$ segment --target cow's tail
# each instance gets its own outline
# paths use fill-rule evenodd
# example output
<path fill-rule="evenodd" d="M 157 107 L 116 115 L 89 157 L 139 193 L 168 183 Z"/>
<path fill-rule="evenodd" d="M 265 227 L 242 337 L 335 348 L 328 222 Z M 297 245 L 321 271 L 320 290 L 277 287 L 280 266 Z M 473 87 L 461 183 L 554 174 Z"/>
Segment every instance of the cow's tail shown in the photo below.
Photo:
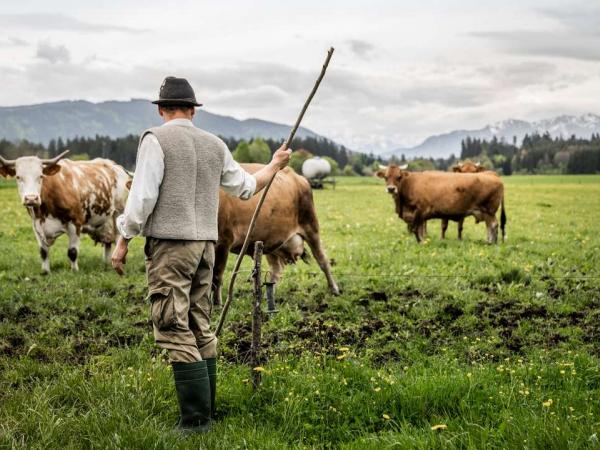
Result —
<path fill-rule="evenodd" d="M 506 235 L 505 228 L 507 221 L 507 217 L 505 212 L 505 208 L 504 195 L 503 193 L 501 204 L 501 207 L 500 224 L 502 235 L 502 242 L 505 242 Z"/>

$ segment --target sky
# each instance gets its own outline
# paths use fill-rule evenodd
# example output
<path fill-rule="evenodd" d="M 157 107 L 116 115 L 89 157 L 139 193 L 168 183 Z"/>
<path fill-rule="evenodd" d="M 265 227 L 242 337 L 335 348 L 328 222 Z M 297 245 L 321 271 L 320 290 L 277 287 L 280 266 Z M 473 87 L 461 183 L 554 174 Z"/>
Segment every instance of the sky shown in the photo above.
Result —
<path fill-rule="evenodd" d="M 197 0 L 161 1 L 104 0 L 100 3 L 69 0 L 39 1 L 25 0 L 0 4 L 0 107 L 77 99 L 94 101 L 156 98 L 162 79 L 169 74 L 189 78 L 206 111 L 240 118 L 258 118 L 284 123 L 293 123 L 319 71 L 329 45 L 336 48 L 328 73 L 302 124 L 355 150 L 376 152 L 415 145 L 430 135 L 461 129 L 477 129 L 505 119 L 537 120 L 564 114 L 600 113 L 600 1 L 483 0 L 475 1 L 390 0 L 216 1 Z"/>

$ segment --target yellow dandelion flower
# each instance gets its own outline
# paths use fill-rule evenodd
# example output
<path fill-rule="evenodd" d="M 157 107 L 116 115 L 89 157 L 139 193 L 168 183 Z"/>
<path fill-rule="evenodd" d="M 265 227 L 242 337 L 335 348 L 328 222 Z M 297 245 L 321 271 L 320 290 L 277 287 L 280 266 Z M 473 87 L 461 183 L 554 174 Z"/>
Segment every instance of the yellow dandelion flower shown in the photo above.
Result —
<path fill-rule="evenodd" d="M 342 354 L 338 356 L 337 357 L 336 359 L 338 360 L 342 360 L 347 357 L 347 353 L 343 353 L 345 354 Z"/>
<path fill-rule="evenodd" d="M 252 369 L 257 372 L 263 372 L 266 370 L 263 367 L 259 366 L 255 367 Z"/>
<path fill-rule="evenodd" d="M 551 399 L 547 399 L 549 400 L 542 402 L 543 406 L 549 408 L 553 404 L 553 400 Z"/>
<path fill-rule="evenodd" d="M 431 430 L 433 431 L 442 430 L 446 430 L 448 428 L 447 425 L 443 424 L 439 424 L 431 426 Z"/>
<path fill-rule="evenodd" d="M 338 349 L 342 352 L 348 352 L 350 349 L 347 347 L 341 347 Z"/>
<path fill-rule="evenodd" d="M 382 415 L 383 419 L 387 420 L 391 420 L 391 418 L 388 414 L 384 414 Z"/>
<path fill-rule="evenodd" d="M 382 389 L 379 387 L 375 387 L 374 390 L 376 392 L 378 392 Z"/>

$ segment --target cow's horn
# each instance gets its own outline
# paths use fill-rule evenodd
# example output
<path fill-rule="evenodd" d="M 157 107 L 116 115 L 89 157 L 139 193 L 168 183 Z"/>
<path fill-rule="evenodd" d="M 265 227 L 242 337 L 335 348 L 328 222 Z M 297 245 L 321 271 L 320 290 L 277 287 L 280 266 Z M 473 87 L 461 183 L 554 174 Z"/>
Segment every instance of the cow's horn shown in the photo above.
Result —
<path fill-rule="evenodd" d="M 408 168 L 408 164 L 403 164 L 405 165 L 399 166 L 399 169 L 404 170 L 406 170 Z"/>
<path fill-rule="evenodd" d="M 379 169 L 382 170 L 387 170 L 388 166 L 386 166 L 379 164 Z"/>
<path fill-rule="evenodd" d="M 3 157 L 0 154 L 0 162 L 5 166 L 14 166 L 16 162 L 16 160 L 8 160 Z"/>
<path fill-rule="evenodd" d="M 66 149 L 68 150 L 66 150 L 57 156 L 53 158 L 49 159 L 43 159 L 42 162 L 45 165 L 52 165 L 56 164 L 59 160 L 63 158 L 68 154 L 70 150 Z"/>

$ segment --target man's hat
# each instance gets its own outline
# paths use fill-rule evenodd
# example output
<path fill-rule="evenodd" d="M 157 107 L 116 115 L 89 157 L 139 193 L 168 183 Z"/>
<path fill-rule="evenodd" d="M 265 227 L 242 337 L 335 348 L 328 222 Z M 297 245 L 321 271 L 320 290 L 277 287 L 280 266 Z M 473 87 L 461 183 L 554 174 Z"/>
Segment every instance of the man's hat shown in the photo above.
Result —
<path fill-rule="evenodd" d="M 202 104 L 197 103 L 194 90 L 186 79 L 169 76 L 164 79 L 164 80 L 160 88 L 159 95 L 159 99 L 151 102 L 160 106 L 202 106 Z"/>

